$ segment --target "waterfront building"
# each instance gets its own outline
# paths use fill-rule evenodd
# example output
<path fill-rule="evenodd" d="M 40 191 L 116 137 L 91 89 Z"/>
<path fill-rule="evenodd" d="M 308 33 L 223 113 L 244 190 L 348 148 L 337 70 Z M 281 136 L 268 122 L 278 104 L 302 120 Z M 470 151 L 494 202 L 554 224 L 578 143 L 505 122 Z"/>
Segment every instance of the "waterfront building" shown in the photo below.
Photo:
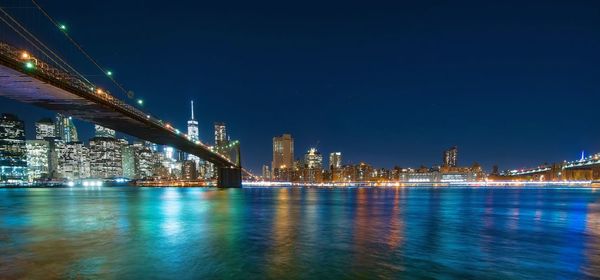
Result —
<path fill-rule="evenodd" d="M 54 137 L 56 138 L 47 138 L 49 148 L 48 155 L 49 153 L 48 164 L 48 169 L 49 177 L 53 179 L 58 179 L 62 177 L 59 171 L 59 158 L 61 154 L 65 148 L 65 143 L 62 139 Z"/>
<path fill-rule="evenodd" d="M 2 114 L 0 117 L 0 182 L 22 182 L 27 180 L 27 159 L 25 135 L 25 127 L 24 122 L 14 115 L 10 114 Z"/>
<path fill-rule="evenodd" d="M 291 169 L 293 168 L 294 150 L 294 140 L 290 134 L 285 134 L 273 138 L 273 151 L 272 172 L 272 177 L 274 180 L 285 181 L 289 181 L 291 178 Z"/>
<path fill-rule="evenodd" d="M 316 148 L 312 148 L 304 155 L 305 173 L 304 179 L 308 182 L 322 182 L 322 165 L 323 159 L 322 155 L 318 152 Z"/>
<path fill-rule="evenodd" d="M 64 144 L 59 150 L 58 157 L 58 178 L 73 180 L 86 178 L 90 178 L 90 172 L 89 149 L 81 142 L 69 142 Z"/>
<path fill-rule="evenodd" d="M 196 180 L 198 177 L 196 168 L 196 164 L 194 161 L 190 160 L 186 160 L 181 162 L 181 179 L 184 180 Z"/>
<path fill-rule="evenodd" d="M 48 118 L 44 118 L 42 119 L 41 119 L 35 123 L 35 139 L 39 140 L 43 140 L 43 139 L 56 137 L 56 127 L 52 119 Z"/>
<path fill-rule="evenodd" d="M 137 171 L 136 168 L 136 155 L 135 148 L 131 145 L 122 145 L 122 152 L 121 150 L 122 157 L 122 161 L 123 177 L 131 179 L 136 178 Z"/>
<path fill-rule="evenodd" d="M 50 156 L 49 153 L 50 151 L 49 142 L 45 140 L 26 140 L 27 160 L 27 170 L 28 178 L 29 182 L 41 179 L 45 179 L 49 178 L 49 160 Z"/>
<path fill-rule="evenodd" d="M 443 152 L 443 166 L 452 167 L 456 167 L 457 165 L 457 161 L 458 151 L 456 146 L 455 146 Z"/>
<path fill-rule="evenodd" d="M 113 138 L 99 137 L 90 138 L 90 159 L 91 177 L 96 178 L 111 178 L 123 176 L 122 159 L 122 144 L 120 141 Z"/>
<path fill-rule="evenodd" d="M 198 171 L 199 175 L 199 178 L 208 179 L 210 179 L 215 178 L 216 174 L 214 166 L 215 165 L 207 161 L 202 161 L 200 164 Z"/>
<path fill-rule="evenodd" d="M 339 182 L 340 181 L 347 182 L 351 182 L 356 181 L 356 170 L 354 166 L 352 165 L 343 165 L 341 168 L 341 173 Z"/>
<path fill-rule="evenodd" d="M 400 181 L 410 183 L 431 183 L 440 182 L 440 173 L 436 171 L 414 170 L 409 171 L 411 172 L 402 173 L 400 176 Z"/>
<path fill-rule="evenodd" d="M 342 156 L 341 152 L 331 152 L 329 156 L 329 164 L 330 170 L 339 169 L 341 168 L 342 164 Z"/>
<path fill-rule="evenodd" d="M 152 177 L 155 167 L 160 164 L 160 161 L 157 162 L 157 155 L 159 154 L 153 152 L 152 148 L 143 143 L 137 142 L 132 145 L 135 155 L 135 179 L 143 179 Z"/>
<path fill-rule="evenodd" d="M 116 134 L 115 130 L 108 128 L 95 124 L 95 137 L 116 138 Z"/>
<path fill-rule="evenodd" d="M 262 168 L 262 176 L 264 180 L 269 180 L 271 179 L 271 175 L 269 166 L 267 165 L 263 165 Z"/>
<path fill-rule="evenodd" d="M 336 181 L 340 181 L 341 179 L 342 156 L 341 152 L 331 152 L 329 156 L 329 174 L 328 179 L 335 182 Z"/>
<path fill-rule="evenodd" d="M 356 171 L 356 181 L 370 181 L 372 177 L 373 173 L 373 167 L 367 163 L 361 162 L 361 163 L 356 166 L 355 165 Z"/>
<path fill-rule="evenodd" d="M 391 176 L 391 171 L 385 168 L 380 168 L 378 169 L 374 169 L 373 172 L 372 178 L 374 178 L 381 181 L 386 181 L 390 180 Z"/>
<path fill-rule="evenodd" d="M 77 130 L 73 122 L 72 117 L 67 117 L 61 114 L 56 114 L 56 137 L 62 139 L 65 143 L 72 142 L 78 142 L 78 135 Z"/>

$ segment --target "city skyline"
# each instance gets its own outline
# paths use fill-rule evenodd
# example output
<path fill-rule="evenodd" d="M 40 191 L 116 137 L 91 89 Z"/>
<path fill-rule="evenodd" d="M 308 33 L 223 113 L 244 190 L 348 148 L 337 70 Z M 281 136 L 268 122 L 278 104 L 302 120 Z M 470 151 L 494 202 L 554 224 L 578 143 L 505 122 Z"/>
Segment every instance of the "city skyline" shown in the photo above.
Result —
<path fill-rule="evenodd" d="M 163 181 L 172 182 L 208 182 L 218 177 L 214 165 L 201 158 L 183 152 L 166 145 L 158 145 L 139 139 L 130 144 L 129 140 L 117 137 L 114 130 L 95 124 L 95 135 L 87 141 L 80 138 L 71 117 L 56 113 L 56 122 L 49 118 L 43 118 L 34 123 L 35 135 L 27 137 L 24 129 L 27 125 L 18 116 L 2 113 L 0 120 L 0 156 L 1 182 L 42 182 L 50 180 L 57 182 L 63 180 L 110 179 L 139 180 L 140 184 Z M 600 153 L 586 155 L 583 151 L 579 159 L 548 163 L 521 169 L 506 169 L 499 171 L 498 166 L 492 166 L 492 172 L 487 172 L 476 161 L 470 165 L 459 161 L 459 148 L 455 145 L 443 151 L 440 163 L 432 165 L 380 167 L 361 160 L 356 163 L 344 161 L 342 152 L 330 152 L 328 159 L 315 147 L 295 155 L 294 138 L 289 134 L 273 137 L 273 160 L 270 165 L 262 165 L 262 180 L 293 183 L 342 183 L 346 182 L 413 183 L 433 183 L 522 182 L 565 182 L 582 183 L 596 181 L 600 175 Z M 214 127 L 214 144 L 211 149 L 234 161 L 239 160 L 238 140 L 230 140 L 225 123 L 215 122 Z M 196 142 L 196 124 L 194 117 L 193 101 L 191 104 L 191 115 L 188 128 L 191 133 L 186 136 Z"/>

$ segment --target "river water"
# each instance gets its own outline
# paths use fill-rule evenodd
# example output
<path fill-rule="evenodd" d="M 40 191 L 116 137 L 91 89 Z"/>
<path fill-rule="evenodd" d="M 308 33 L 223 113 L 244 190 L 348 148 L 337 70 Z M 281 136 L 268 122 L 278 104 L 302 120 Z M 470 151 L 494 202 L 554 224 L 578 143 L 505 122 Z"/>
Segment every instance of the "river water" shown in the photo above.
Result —
<path fill-rule="evenodd" d="M 487 279 L 558 279 L 592 278 L 600 276 L 600 190 L 563 188 L 351 188 L 347 189 L 253 188 L 235 189 L 99 187 L 95 188 L 27 189 L 0 189 L 0 279 L 106 278 L 119 279 L 247 279 L 262 278 L 279 279 L 434 278 Z"/>

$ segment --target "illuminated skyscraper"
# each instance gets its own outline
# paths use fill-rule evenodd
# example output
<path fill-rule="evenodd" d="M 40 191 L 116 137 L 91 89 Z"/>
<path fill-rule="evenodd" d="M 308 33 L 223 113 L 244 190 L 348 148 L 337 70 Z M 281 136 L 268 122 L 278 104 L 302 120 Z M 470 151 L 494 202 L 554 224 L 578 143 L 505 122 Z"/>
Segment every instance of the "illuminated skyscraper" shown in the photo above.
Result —
<path fill-rule="evenodd" d="M 95 137 L 99 137 L 114 138 L 116 137 L 116 133 L 115 130 L 101 126 L 96 124 L 95 127 Z"/>
<path fill-rule="evenodd" d="M 224 123 L 220 122 L 216 122 L 214 125 L 215 133 L 215 145 L 217 149 L 221 149 L 226 146 L 227 146 L 228 142 L 226 127 Z"/>
<path fill-rule="evenodd" d="M 332 152 L 334 153 L 330 153 L 329 160 L 329 166 L 331 170 L 337 170 L 341 169 L 342 163 L 342 156 L 341 152 Z"/>
<path fill-rule="evenodd" d="M 49 177 L 49 162 L 50 156 L 49 154 L 50 150 L 49 146 L 49 142 L 45 140 L 26 140 L 27 155 L 27 159 L 28 177 L 29 181 L 33 181 L 38 179 L 47 178 Z"/>
<path fill-rule="evenodd" d="M 273 152 L 272 171 L 271 175 L 273 179 L 286 181 L 291 179 L 291 171 L 293 167 L 294 151 L 294 143 L 293 139 L 290 134 L 283 134 L 282 136 L 274 137 L 273 140 Z"/>
<path fill-rule="evenodd" d="M 199 133 L 198 122 L 194 117 L 194 104 L 192 100 L 191 103 L 191 119 L 187 121 L 188 127 L 187 133 L 190 138 L 190 140 L 195 142 L 199 140 Z"/>
<path fill-rule="evenodd" d="M 27 178 L 26 143 L 25 138 L 25 129 L 24 122 L 11 114 L 2 114 L 0 117 L 0 182 L 10 182 L 25 181 Z"/>
<path fill-rule="evenodd" d="M 453 147 L 445 151 L 443 155 L 443 165 L 449 167 L 456 167 L 457 165 L 457 157 L 458 151 L 456 146 Z"/>
<path fill-rule="evenodd" d="M 89 149 L 84 146 L 82 142 L 67 142 L 58 152 L 58 166 L 57 171 L 59 178 L 70 179 L 81 179 L 90 177 L 90 172 Z"/>
<path fill-rule="evenodd" d="M 195 180 L 198 178 L 196 166 L 196 163 L 190 160 L 186 160 L 181 163 L 182 164 L 181 171 L 181 179 L 186 180 Z"/>
<path fill-rule="evenodd" d="M 56 127 L 53 121 L 49 118 L 45 118 L 40 120 L 35 123 L 35 139 L 40 140 L 42 140 L 46 138 L 51 138 L 56 137 Z"/>
<path fill-rule="evenodd" d="M 262 170 L 262 176 L 264 180 L 270 180 L 271 178 L 271 173 L 268 165 L 263 165 Z"/>
<path fill-rule="evenodd" d="M 57 114 L 56 117 L 57 120 L 56 125 L 56 137 L 60 138 L 65 142 L 78 142 L 78 136 L 76 128 L 73 122 L 71 117 L 67 117 L 61 114 Z"/>
<path fill-rule="evenodd" d="M 318 152 L 316 148 L 312 148 L 304 155 L 305 172 L 304 177 L 306 181 L 311 182 L 320 182 L 322 179 L 322 167 L 323 159 L 322 155 Z"/>
<path fill-rule="evenodd" d="M 321 154 L 318 152 L 316 148 L 312 148 L 305 154 L 304 161 L 305 163 L 307 168 L 312 169 L 321 169 L 322 167 L 323 158 Z"/>
<path fill-rule="evenodd" d="M 140 179 L 148 178 L 152 177 L 154 169 L 157 165 L 160 165 L 160 161 L 157 160 L 157 155 L 146 143 L 142 142 L 135 142 L 132 146 L 134 150 L 135 154 L 135 178 Z"/>
<path fill-rule="evenodd" d="M 342 156 L 341 152 L 332 152 L 334 153 L 330 153 L 329 159 L 330 177 L 332 181 L 339 181 L 343 178 L 341 177 L 342 173 Z"/>
<path fill-rule="evenodd" d="M 198 122 L 194 117 L 194 104 L 192 100 L 191 102 L 191 119 L 187 121 L 188 126 L 187 133 L 189 137 L 190 140 L 194 142 L 199 141 L 199 133 Z M 196 170 L 197 170 L 200 162 L 200 158 L 192 154 L 188 154 L 187 159 L 192 161 L 195 162 L 196 166 Z"/>
<path fill-rule="evenodd" d="M 117 139 L 102 137 L 95 137 L 90 140 L 89 156 L 90 160 L 91 177 L 96 178 L 111 178 L 123 176 L 122 159 L 122 143 Z"/>
<path fill-rule="evenodd" d="M 136 156 L 135 149 L 133 145 L 122 145 L 122 161 L 123 177 L 127 178 L 132 179 L 136 177 Z"/>

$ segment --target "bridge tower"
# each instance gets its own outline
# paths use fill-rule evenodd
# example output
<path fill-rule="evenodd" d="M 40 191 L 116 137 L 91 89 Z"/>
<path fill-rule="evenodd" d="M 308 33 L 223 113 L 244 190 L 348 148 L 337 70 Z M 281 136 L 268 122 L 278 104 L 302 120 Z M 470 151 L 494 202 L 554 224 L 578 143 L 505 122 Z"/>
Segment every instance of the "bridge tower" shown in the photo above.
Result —
<path fill-rule="evenodd" d="M 241 156 L 240 147 L 238 143 L 235 148 L 236 150 L 237 158 L 236 167 L 217 167 L 217 187 L 222 188 L 242 188 L 242 177 Z"/>

